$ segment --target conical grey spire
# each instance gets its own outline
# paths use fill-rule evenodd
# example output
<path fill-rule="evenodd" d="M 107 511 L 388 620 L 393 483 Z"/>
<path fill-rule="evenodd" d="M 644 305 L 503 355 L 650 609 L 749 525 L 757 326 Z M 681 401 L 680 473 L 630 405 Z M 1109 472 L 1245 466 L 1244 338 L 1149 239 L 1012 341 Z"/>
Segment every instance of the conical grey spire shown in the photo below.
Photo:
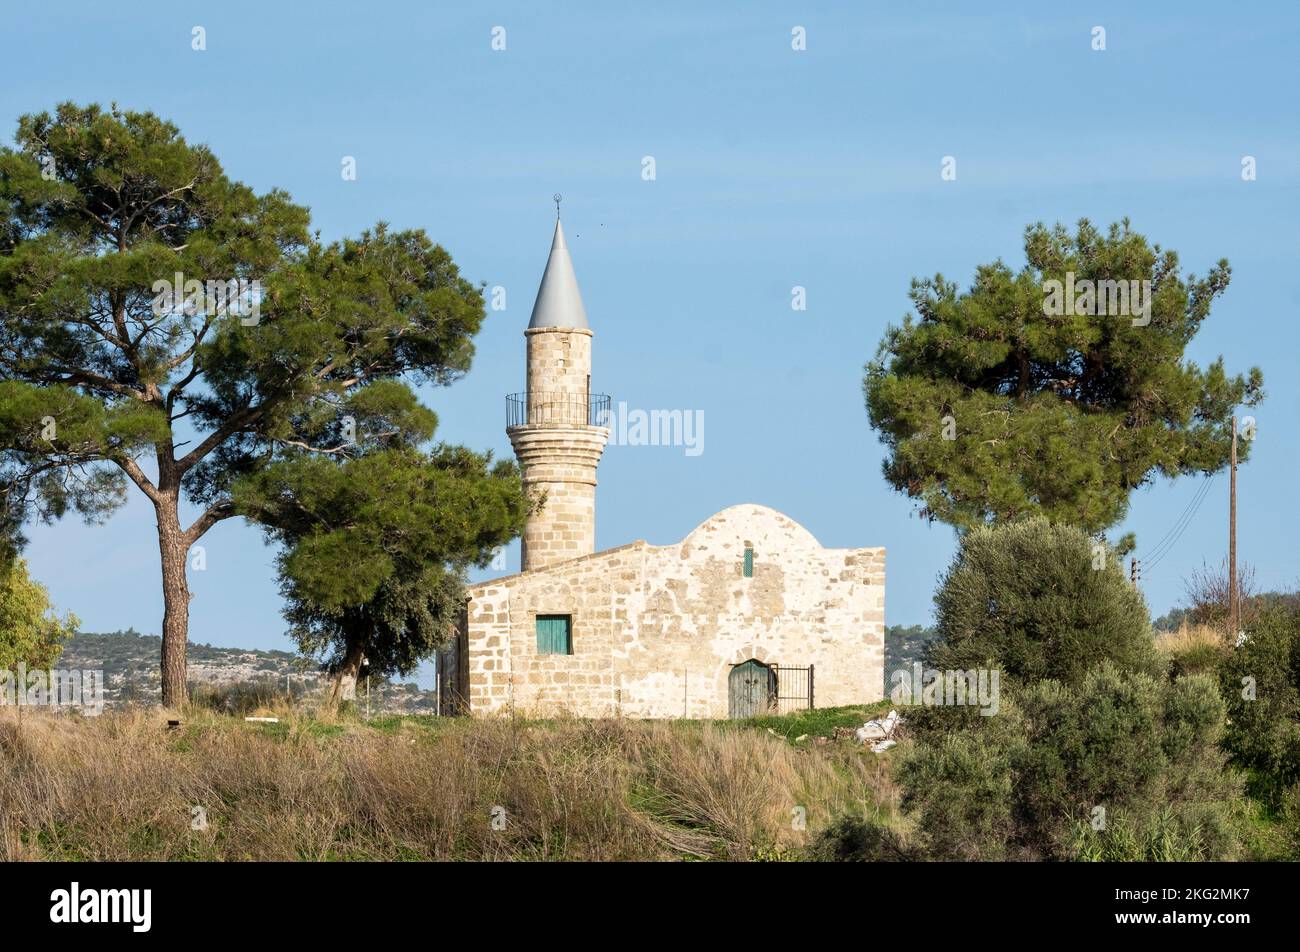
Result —
<path fill-rule="evenodd" d="M 563 234 L 561 223 L 557 217 L 551 250 L 532 312 L 528 328 L 552 327 L 575 328 L 587 328 L 588 324 L 571 258 Z"/>

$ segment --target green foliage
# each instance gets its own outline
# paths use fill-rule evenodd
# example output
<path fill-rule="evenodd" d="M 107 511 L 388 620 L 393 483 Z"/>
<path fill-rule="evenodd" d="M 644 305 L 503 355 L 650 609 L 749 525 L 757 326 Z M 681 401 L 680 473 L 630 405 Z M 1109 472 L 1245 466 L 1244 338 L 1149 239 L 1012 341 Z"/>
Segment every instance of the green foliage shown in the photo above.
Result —
<path fill-rule="evenodd" d="M 237 511 L 264 526 L 271 537 L 285 546 L 278 562 L 292 634 L 304 655 L 325 656 L 332 671 L 365 655 L 371 675 L 409 674 L 419 662 L 444 645 L 464 606 L 464 575 L 470 565 L 486 565 L 494 550 L 520 534 L 530 509 L 516 465 L 453 446 L 440 446 L 427 455 L 405 446 L 380 449 L 354 459 L 307 455 L 273 464 L 235 483 L 232 497 Z"/>
<path fill-rule="evenodd" d="M 990 663 L 1008 677 L 1027 683 L 1048 678 L 1076 683 L 1089 668 L 1108 660 L 1126 669 L 1154 672 L 1159 668 L 1143 598 L 1125 579 L 1111 550 L 1102 550 L 1101 568 L 1095 568 L 1095 542 L 1083 531 L 1035 517 L 1014 523 L 978 528 L 962 536 L 960 548 L 935 597 L 939 637 L 927 654 L 932 665 L 943 670 L 964 670 Z"/>
<path fill-rule="evenodd" d="M 1105 664 L 1087 673 L 1075 687 L 1051 680 L 1003 693 L 1000 713 L 986 718 L 967 710 L 933 709 L 930 718 L 908 720 L 916 740 L 901 760 L 898 777 L 905 790 L 903 807 L 918 816 L 917 843 L 929 858 L 959 860 L 1100 858 L 1137 845 L 1153 854 L 1213 859 L 1231 858 L 1239 842 L 1232 808 L 1241 784 L 1227 769 L 1219 743 L 1225 722 L 1225 708 L 1212 679 L 1199 675 L 1171 681 Z M 1104 809 L 1105 835 L 1083 835 L 1083 825 L 1091 826 Z"/>
<path fill-rule="evenodd" d="M 61 384 L 40 386 L 17 380 L 0 380 L 0 529 L 6 547 L 0 557 L 12 557 L 22 543 L 21 524 L 29 516 L 48 523 L 63 517 L 71 509 L 90 522 L 99 522 L 126 500 L 126 481 L 123 472 L 98 465 L 102 460 L 119 456 L 126 458 L 167 437 L 168 430 L 161 416 L 136 403 L 105 403 Z"/>
<path fill-rule="evenodd" d="M 1075 825 L 1072 851 L 1075 859 L 1087 862 L 1188 862 L 1204 860 L 1208 853 L 1199 824 L 1187 821 L 1166 807 L 1145 824 L 1139 823 L 1122 814 L 1108 818 L 1104 829 L 1096 830 L 1090 822 L 1081 820 Z"/>
<path fill-rule="evenodd" d="M 895 777 L 904 789 L 903 809 L 918 816 L 916 840 L 926 858 L 961 860 L 975 859 L 996 860 L 1011 858 L 1017 839 L 1015 808 L 1015 767 L 1028 758 L 1028 741 L 1016 730 L 1024 725 L 1003 697 L 1000 714 L 979 720 L 967 717 L 947 718 L 949 731 L 935 730 L 923 733 L 899 760 Z M 929 709 L 933 714 L 952 714 L 951 709 Z"/>
<path fill-rule="evenodd" d="M 1293 861 L 1300 860 L 1300 784 L 1293 784 L 1284 791 L 1279 798 L 1278 818 L 1281 843 L 1281 857 Z"/>
<path fill-rule="evenodd" d="M 884 670 L 887 686 L 890 674 L 901 669 L 910 669 L 917 661 L 922 661 L 930 644 L 938 638 L 938 633 L 934 628 L 919 625 L 905 626 L 894 625 L 885 627 L 885 659 Z"/>
<path fill-rule="evenodd" d="M 1176 631 L 1189 616 L 1189 609 L 1176 607 L 1170 609 L 1166 614 L 1153 621 L 1153 628 L 1157 631 L 1166 632 Z"/>
<path fill-rule="evenodd" d="M 1280 604 L 1266 608 L 1246 629 L 1247 639 L 1228 656 L 1221 668 L 1221 689 L 1228 704 L 1230 723 L 1226 737 L 1226 745 L 1236 763 L 1252 769 L 1260 794 L 1275 802 L 1284 789 L 1300 783 L 1300 609 Z"/>
<path fill-rule="evenodd" d="M 191 279 L 261 277 L 267 279 L 306 246 L 307 211 L 290 205 L 282 192 L 259 198 L 248 188 L 229 181 L 208 149 L 187 145 L 173 125 L 149 114 L 63 104 L 56 112 L 20 118 L 15 149 L 0 149 L 0 372 L 7 388 L 0 396 L 0 433 L 8 504 L 18 520 L 29 506 L 61 514 L 46 498 L 54 486 L 33 478 L 49 471 L 86 491 L 83 505 L 102 510 L 121 503 L 125 461 L 161 442 L 170 449 L 171 424 L 187 406 L 187 392 L 210 366 L 196 356 L 218 324 L 240 324 L 233 317 L 200 312 L 155 314 L 153 282 L 181 272 Z M 46 416 L 56 421 L 57 437 L 41 438 L 39 421 Z M 101 486 L 84 485 L 89 473 L 100 475 Z"/>
<path fill-rule="evenodd" d="M 890 702 L 886 700 L 872 705 L 857 705 L 809 709 L 780 714 L 759 715 L 741 722 L 747 726 L 771 731 L 793 742 L 798 737 L 831 737 L 836 728 L 856 728 L 872 718 L 879 717 L 890 709 Z"/>
<path fill-rule="evenodd" d="M 46 589 L 29 576 L 25 562 L 18 557 L 0 564 L 0 670 L 14 670 L 21 662 L 31 670 L 52 668 L 62 651 L 64 641 L 73 635 L 79 623 L 75 616 L 69 614 L 61 618 L 55 614 Z"/>
<path fill-rule="evenodd" d="M 1084 219 L 1073 236 L 1059 225 L 1050 230 L 1040 224 L 1025 229 L 1026 266 L 1017 273 L 1000 261 L 980 267 L 968 292 L 942 277 L 913 281 L 910 296 L 919 319 L 890 327 L 865 375 L 864 390 L 870 421 L 889 451 L 882 471 L 892 487 L 923 504 L 926 514 L 963 530 L 997 519 L 1012 519 L 1035 513 L 1096 532 L 1122 520 L 1132 491 L 1161 475 L 1211 474 L 1227 465 L 1233 407 L 1254 404 L 1263 398 L 1261 372 L 1255 367 L 1246 377 L 1226 375 L 1221 358 L 1204 370 L 1184 359 L 1184 352 L 1230 281 L 1227 261 L 1221 261 L 1202 279 L 1181 276 L 1177 254 L 1151 245 L 1123 221 L 1103 235 Z M 1134 326 L 1132 317 L 1044 314 L 1045 280 L 1065 280 L 1068 271 L 1078 280 L 1150 280 L 1152 302 L 1149 325 Z M 956 430 L 944 438 L 945 417 Z"/>
<path fill-rule="evenodd" d="M 830 862 L 880 862 L 913 861 L 922 858 L 895 829 L 871 819 L 853 816 L 845 816 L 839 818 L 817 835 L 809 849 L 809 858 L 817 861 Z"/>
<path fill-rule="evenodd" d="M 1169 667 L 1171 676 L 1177 677 L 1186 674 L 1205 674 L 1217 677 L 1217 672 L 1225 657 L 1225 652 L 1221 646 L 1205 642 L 1201 642 L 1182 649 L 1169 652 Z"/>

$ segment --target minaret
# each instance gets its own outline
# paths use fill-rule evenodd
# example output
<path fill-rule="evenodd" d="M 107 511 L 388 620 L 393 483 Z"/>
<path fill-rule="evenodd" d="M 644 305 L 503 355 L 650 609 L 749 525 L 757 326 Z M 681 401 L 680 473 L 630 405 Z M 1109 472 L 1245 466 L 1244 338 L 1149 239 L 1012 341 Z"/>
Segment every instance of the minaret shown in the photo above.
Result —
<path fill-rule="evenodd" d="M 525 487 L 534 497 L 544 497 L 542 508 L 529 519 L 522 541 L 522 569 L 528 571 L 594 552 L 596 470 L 610 431 L 604 426 L 609 408 L 609 396 L 590 394 L 592 336 L 559 217 L 557 196 L 557 216 L 552 245 L 525 337 L 526 341 L 526 393 L 508 396 L 507 433 L 522 468 Z"/>

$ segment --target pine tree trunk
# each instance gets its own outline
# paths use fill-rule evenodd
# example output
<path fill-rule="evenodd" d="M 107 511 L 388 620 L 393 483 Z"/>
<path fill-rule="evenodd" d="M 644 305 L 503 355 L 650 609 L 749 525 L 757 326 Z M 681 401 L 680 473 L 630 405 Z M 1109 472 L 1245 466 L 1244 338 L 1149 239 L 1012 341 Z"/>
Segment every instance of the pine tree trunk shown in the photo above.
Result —
<path fill-rule="evenodd" d="M 330 708 L 338 708 L 343 683 L 346 678 L 350 678 L 355 685 L 364 656 L 364 651 L 362 646 L 358 641 L 349 646 L 343 661 L 336 673 L 330 700 Z"/>
<path fill-rule="evenodd" d="M 186 573 L 188 546 L 178 518 L 178 493 L 165 496 L 156 504 L 164 602 L 161 661 L 162 703 L 165 707 L 177 708 L 187 701 L 187 663 L 186 658 L 190 593 Z"/>

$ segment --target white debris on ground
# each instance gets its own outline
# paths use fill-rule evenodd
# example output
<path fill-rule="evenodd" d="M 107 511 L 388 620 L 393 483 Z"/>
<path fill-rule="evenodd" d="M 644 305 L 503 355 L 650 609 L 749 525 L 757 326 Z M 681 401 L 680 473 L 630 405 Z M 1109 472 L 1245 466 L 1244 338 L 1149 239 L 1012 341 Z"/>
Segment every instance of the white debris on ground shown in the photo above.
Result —
<path fill-rule="evenodd" d="M 872 752 L 880 753 L 893 747 L 898 742 L 892 738 L 901 720 L 897 710 L 891 710 L 884 718 L 869 720 L 861 727 L 854 730 L 854 737 L 861 744 L 871 743 Z"/>

